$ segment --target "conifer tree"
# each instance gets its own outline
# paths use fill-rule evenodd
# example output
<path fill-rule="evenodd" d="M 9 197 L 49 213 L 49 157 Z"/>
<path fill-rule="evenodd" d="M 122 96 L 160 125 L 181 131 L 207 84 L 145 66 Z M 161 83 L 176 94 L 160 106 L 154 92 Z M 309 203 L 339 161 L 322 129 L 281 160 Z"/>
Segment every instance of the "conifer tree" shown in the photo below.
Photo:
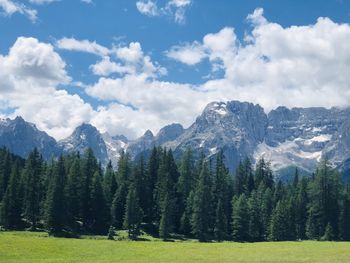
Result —
<path fill-rule="evenodd" d="M 244 193 L 238 198 L 234 198 L 232 204 L 233 207 L 232 212 L 232 237 L 234 241 L 244 242 L 245 241 L 249 241 L 250 237 L 249 236 L 249 211 L 247 199 Z"/>
<path fill-rule="evenodd" d="M 65 226 L 66 220 L 67 211 L 65 206 L 66 202 L 64 192 L 65 182 L 66 178 L 63 157 L 61 156 L 58 161 L 55 165 L 53 176 L 51 180 L 47 195 L 45 217 L 45 221 L 46 227 L 50 235 L 61 235 Z"/>
<path fill-rule="evenodd" d="M 109 161 L 105 171 L 105 174 L 103 180 L 103 184 L 104 194 L 106 199 L 106 203 L 108 207 L 110 207 L 113 200 L 113 197 L 117 189 L 116 177 L 114 171 L 113 172 L 113 167 L 111 161 Z"/>
<path fill-rule="evenodd" d="M 215 220 L 214 235 L 216 240 L 220 242 L 221 241 L 225 240 L 227 237 L 228 228 L 227 227 L 227 218 L 225 213 L 224 206 L 221 200 L 222 199 L 220 199 L 217 204 L 217 206 L 215 216 Z"/>
<path fill-rule="evenodd" d="M 341 205 L 340 222 L 339 221 L 340 228 L 340 236 L 341 240 L 346 241 L 350 241 L 350 195 L 349 186 L 343 197 L 342 206 Z"/>
<path fill-rule="evenodd" d="M 37 226 L 38 220 L 39 222 L 41 198 L 40 194 L 41 182 L 42 159 L 36 147 L 29 155 L 26 161 L 24 172 L 23 177 L 24 175 L 24 216 L 26 220 L 30 223 L 30 228 L 34 230 Z"/>
<path fill-rule="evenodd" d="M 204 161 L 202 165 L 202 170 L 200 174 L 198 184 L 196 187 L 196 191 L 194 195 L 192 207 L 193 212 L 191 220 L 192 230 L 193 234 L 202 242 L 208 240 L 210 232 L 211 212 L 208 206 L 212 203 L 211 188 L 211 180 L 208 168 L 208 164 Z"/>
<path fill-rule="evenodd" d="M 289 219 L 287 203 L 285 200 L 280 200 L 282 201 L 278 201 L 276 206 L 272 214 L 271 220 L 270 231 L 270 240 L 275 241 L 284 241 L 289 239 L 289 232 L 288 219 Z"/>
<path fill-rule="evenodd" d="M 8 182 L 10 177 L 12 160 L 11 161 L 11 156 L 10 152 L 6 149 L 3 156 L 0 160 L 0 202 L 2 200 L 7 188 Z"/>
<path fill-rule="evenodd" d="M 95 171 L 92 182 L 91 197 L 91 207 L 93 218 L 91 228 L 92 232 L 96 234 L 105 234 L 107 233 L 109 218 L 106 202 L 102 186 L 102 180 L 101 175 L 99 171 Z"/>
<path fill-rule="evenodd" d="M 170 235 L 170 232 L 173 230 L 172 213 L 171 211 L 173 206 L 172 203 L 172 201 L 168 194 L 167 193 L 163 201 L 161 215 L 159 227 L 159 236 L 164 240 L 168 239 Z"/>
<path fill-rule="evenodd" d="M 256 242 L 257 241 L 261 241 L 264 239 L 263 226 L 261 215 L 261 209 L 260 205 L 256 191 L 251 192 L 251 196 L 248 201 L 249 211 L 249 231 L 250 241 Z"/>
<path fill-rule="evenodd" d="M 132 184 L 131 183 L 128 193 L 126 201 L 126 207 L 125 211 L 124 222 L 123 224 L 124 228 L 128 230 L 128 235 L 130 239 L 134 240 L 139 236 L 140 232 L 140 228 L 143 216 L 143 213 L 141 208 L 139 204 L 139 198 L 137 194 L 136 187 Z"/>
<path fill-rule="evenodd" d="M 74 159 L 69 169 L 66 188 L 67 212 L 67 218 L 68 224 L 72 232 L 78 232 L 78 226 L 76 222 L 79 220 L 80 211 L 81 197 L 78 193 L 81 193 L 81 188 L 80 181 L 82 176 L 80 163 L 81 161 L 79 155 L 76 155 L 72 157 Z"/>
<path fill-rule="evenodd" d="M 19 191 L 20 171 L 18 162 L 15 163 L 11 170 L 11 174 L 9 180 L 8 186 L 3 199 L 0 214 L 1 216 L 0 221 L 4 226 L 7 229 L 13 230 L 21 227 L 21 203 Z"/>
<path fill-rule="evenodd" d="M 88 230 L 91 226 L 93 219 L 91 208 L 91 197 L 92 179 L 95 171 L 99 169 L 96 158 L 94 156 L 92 149 L 88 148 L 85 152 L 82 161 L 82 168 L 81 166 L 82 172 L 81 185 L 80 189 L 81 191 L 80 196 L 81 202 L 80 206 L 82 222 L 83 222 L 83 227 Z"/>

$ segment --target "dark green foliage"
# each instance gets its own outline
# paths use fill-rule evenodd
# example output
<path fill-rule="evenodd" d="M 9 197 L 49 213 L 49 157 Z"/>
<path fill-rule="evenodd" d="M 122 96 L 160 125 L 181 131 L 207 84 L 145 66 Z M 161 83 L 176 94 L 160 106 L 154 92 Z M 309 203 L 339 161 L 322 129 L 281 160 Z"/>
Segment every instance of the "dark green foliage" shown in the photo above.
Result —
<path fill-rule="evenodd" d="M 43 200 L 41 198 L 40 191 L 42 187 L 41 183 L 42 177 L 41 179 L 42 173 L 42 159 L 36 147 L 29 155 L 26 161 L 23 177 L 24 183 L 24 208 L 23 206 L 25 220 L 30 224 L 31 229 L 36 229 L 39 220 L 40 214 L 40 205 Z"/>
<path fill-rule="evenodd" d="M 101 175 L 98 170 L 94 174 L 92 182 L 91 197 L 91 204 L 92 220 L 91 229 L 92 233 L 97 234 L 106 234 L 107 232 L 108 225 L 109 219 L 109 215 L 105 198 L 102 186 L 102 180 Z"/>
<path fill-rule="evenodd" d="M 19 180 L 20 182 L 20 169 L 17 161 L 12 168 L 12 169 L 7 189 L 3 198 L 0 214 L 0 220 L 6 229 L 11 229 L 9 230 L 17 229 L 21 227 L 21 206 Z"/>
<path fill-rule="evenodd" d="M 116 172 L 110 162 L 105 168 L 99 164 L 89 148 L 81 158 L 78 152 L 44 162 L 36 149 L 24 160 L 11 154 L 5 149 L 0 149 L 0 191 L 2 199 L 0 203 L 0 227 L 11 230 L 27 228 L 36 229 L 47 229 L 50 234 L 62 236 L 77 236 L 81 234 L 107 234 L 112 240 L 115 230 L 126 228 L 131 239 L 136 239 L 142 230 L 165 239 L 181 234 L 204 241 L 233 239 L 242 242 L 252 242 L 270 240 L 288 240 L 305 239 L 350 241 L 350 187 L 341 181 L 339 173 L 332 169 L 325 160 L 311 177 L 300 177 L 296 168 L 293 179 L 283 183 L 274 181 L 269 163 L 261 159 L 253 172 L 249 158 L 241 162 L 234 176 L 230 175 L 224 164 L 224 155 L 221 150 L 214 157 L 206 158 L 202 153 L 196 161 L 189 150 L 183 154 L 177 166 L 171 150 L 154 148 L 149 158 L 145 160 L 142 156 L 132 161 L 127 153 L 121 153 Z"/>
<path fill-rule="evenodd" d="M 215 221 L 214 236 L 217 241 L 222 241 L 226 239 L 227 239 L 227 233 L 228 229 L 227 224 L 227 218 L 225 212 L 224 206 L 222 201 L 220 199 L 217 204 L 216 212 L 215 217 Z"/>
<path fill-rule="evenodd" d="M 321 240 L 326 241 L 331 241 L 335 240 L 335 237 L 333 228 L 331 224 L 329 222 L 326 227 L 324 235 L 321 238 Z"/>
<path fill-rule="evenodd" d="M 243 242 L 245 241 L 249 241 L 249 209 L 247 199 L 244 193 L 239 198 L 235 197 L 234 198 L 232 202 L 232 239 L 235 241 Z"/>
<path fill-rule="evenodd" d="M 136 188 L 133 183 L 132 185 L 131 183 L 128 193 L 126 201 L 126 205 L 124 221 L 123 225 L 126 230 L 127 228 L 128 232 L 129 238 L 134 240 L 139 236 L 140 232 L 140 227 L 143 217 L 143 212 L 141 208 L 139 203 L 139 199 Z"/>
<path fill-rule="evenodd" d="M 104 193 L 106 201 L 107 206 L 110 207 L 113 200 L 113 197 L 117 189 L 116 177 L 113 169 L 111 161 L 107 165 L 103 180 L 103 185 Z"/>
<path fill-rule="evenodd" d="M 192 216 L 191 220 L 192 232 L 201 242 L 208 240 L 210 232 L 211 212 L 210 205 L 212 201 L 211 192 L 211 180 L 209 172 L 207 163 L 203 162 L 202 166 L 202 170 L 200 174 L 198 183 L 196 187 L 195 193 L 193 198 L 192 209 Z"/>
<path fill-rule="evenodd" d="M 61 156 L 55 166 L 52 178 L 49 186 L 46 203 L 45 218 L 45 222 L 46 228 L 50 234 L 55 235 L 61 235 L 65 226 L 67 217 L 66 200 L 65 201 L 64 187 L 66 178 L 63 157 Z"/>

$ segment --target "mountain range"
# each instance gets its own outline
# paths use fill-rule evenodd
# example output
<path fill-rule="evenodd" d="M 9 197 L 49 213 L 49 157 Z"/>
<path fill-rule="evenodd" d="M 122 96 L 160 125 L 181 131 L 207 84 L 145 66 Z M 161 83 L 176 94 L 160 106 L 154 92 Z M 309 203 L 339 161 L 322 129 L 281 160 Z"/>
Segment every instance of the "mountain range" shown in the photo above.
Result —
<path fill-rule="evenodd" d="M 139 154 L 148 152 L 155 146 L 163 146 L 172 149 L 176 157 L 190 147 L 196 156 L 203 152 L 208 157 L 214 157 L 221 148 L 224 152 L 225 161 L 231 172 L 235 170 L 240 160 L 249 157 L 254 162 L 262 157 L 271 162 L 271 166 L 276 175 L 281 175 L 291 167 L 298 167 L 306 173 L 311 173 L 323 158 L 327 158 L 333 166 L 348 174 L 350 170 L 350 108 L 332 108 L 328 109 L 320 107 L 306 108 L 293 108 L 279 107 L 266 114 L 261 106 L 246 102 L 230 101 L 228 102 L 213 102 L 207 105 L 201 115 L 197 117 L 193 124 L 186 129 L 180 124 L 171 124 L 164 127 L 155 135 L 149 130 L 142 136 L 135 140 L 128 140 L 124 135 L 112 136 L 107 133 L 102 134 L 93 126 L 85 123 L 76 128 L 71 136 L 61 141 L 57 141 L 31 123 L 27 122 L 21 117 L 0 120 L 0 145 L 9 148 L 13 153 L 26 157 L 31 150 L 36 146 L 45 159 L 64 153 L 75 151 L 83 152 L 87 147 L 91 148 L 100 162 L 104 165 L 110 160 L 116 165 L 121 149 L 129 152 L 132 158 L 136 158 Z"/>

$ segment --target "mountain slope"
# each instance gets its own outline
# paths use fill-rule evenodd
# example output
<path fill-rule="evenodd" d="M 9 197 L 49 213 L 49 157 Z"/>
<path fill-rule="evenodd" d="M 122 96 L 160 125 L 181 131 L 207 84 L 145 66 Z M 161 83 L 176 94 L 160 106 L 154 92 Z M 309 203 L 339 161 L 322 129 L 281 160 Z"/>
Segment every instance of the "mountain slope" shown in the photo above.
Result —
<path fill-rule="evenodd" d="M 16 117 L 14 120 L 6 119 L 0 120 L 0 146 L 8 148 L 11 152 L 20 156 L 25 157 L 36 147 L 46 160 L 51 157 L 59 155 L 61 151 L 54 138 L 51 137 L 44 132 L 37 129 L 37 128 L 34 124 L 24 121 L 24 119 L 20 117 Z"/>

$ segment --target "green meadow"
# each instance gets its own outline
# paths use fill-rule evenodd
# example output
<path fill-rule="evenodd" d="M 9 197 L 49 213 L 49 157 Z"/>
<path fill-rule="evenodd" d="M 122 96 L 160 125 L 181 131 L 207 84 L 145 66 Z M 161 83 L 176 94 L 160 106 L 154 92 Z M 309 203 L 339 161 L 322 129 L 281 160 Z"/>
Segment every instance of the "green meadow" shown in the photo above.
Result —
<path fill-rule="evenodd" d="M 117 241 L 106 240 L 105 237 L 83 237 L 79 239 L 56 238 L 48 237 L 46 233 L 18 232 L 0 232 L 0 262 L 18 263 L 23 262 L 31 262 L 35 263 L 44 262 L 81 262 L 90 263 L 103 262 L 107 263 L 116 262 L 179 262 L 218 262 L 222 263 L 229 262 L 286 262 L 330 262 L 334 263 L 341 262 L 350 262 L 350 242 L 318 242 L 314 241 L 292 242 L 236 243 L 232 242 L 214 243 L 200 243 L 196 241 L 185 241 L 165 242 L 154 239 L 149 241 L 129 241 L 125 240 Z"/>

